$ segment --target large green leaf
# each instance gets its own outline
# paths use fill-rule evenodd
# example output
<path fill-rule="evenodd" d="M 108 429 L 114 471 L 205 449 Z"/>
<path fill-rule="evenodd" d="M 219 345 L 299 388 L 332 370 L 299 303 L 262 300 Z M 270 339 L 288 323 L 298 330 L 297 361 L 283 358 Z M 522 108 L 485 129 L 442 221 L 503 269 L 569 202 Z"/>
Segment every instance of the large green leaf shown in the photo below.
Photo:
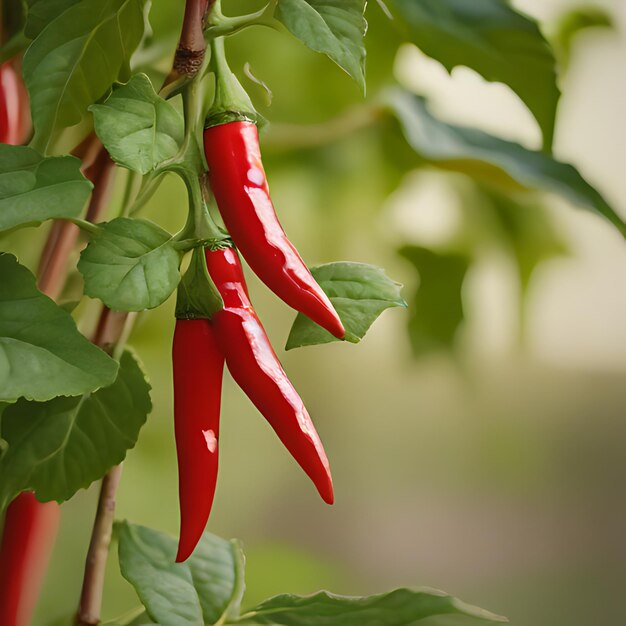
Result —
<path fill-rule="evenodd" d="M 364 16 L 366 0 L 278 0 L 276 16 L 289 30 L 292 34 L 314 51 L 324 53 L 355 79 L 361 88 L 365 91 L 365 51 L 364 38 L 367 26 Z"/>
<path fill-rule="evenodd" d="M 424 99 L 399 89 L 387 91 L 385 101 L 399 119 L 408 143 L 424 160 L 440 168 L 462 172 L 484 182 L 522 189 L 532 189 L 556 193 L 575 204 L 604 217 L 614 224 L 622 234 L 626 236 L 626 225 L 621 217 L 617 215 L 600 193 L 589 184 L 572 165 L 559 162 L 545 153 L 529 150 L 516 143 L 498 138 L 480 130 L 446 123 L 436 118 L 429 110 Z"/>
<path fill-rule="evenodd" d="M 244 557 L 238 542 L 225 540 L 205 532 L 195 551 L 185 563 L 175 563 L 176 540 L 170 536 L 145 527 L 123 522 L 116 525 L 119 541 L 119 558 L 122 575 L 132 584 L 151 618 L 156 622 L 169 626 L 199 626 L 237 617 L 244 588 Z"/>
<path fill-rule="evenodd" d="M 73 398 L 58 398 L 42 403 L 21 400 L 7 408 L 2 417 L 2 434 L 10 447 L 0 463 L 0 511 L 20 492 L 27 489 L 34 491 L 41 501 L 56 500 L 60 502 L 69 499 L 80 489 L 88 486 L 125 458 L 127 451 L 135 445 L 139 432 L 151 409 L 150 388 L 138 363 L 128 351 L 121 358 L 118 377 L 113 384 L 92 394 Z"/>
<path fill-rule="evenodd" d="M 535 197 L 523 202 L 510 195 L 505 195 L 490 189 L 482 188 L 477 199 L 487 210 L 491 208 L 494 214 L 499 242 L 509 248 L 514 258 L 522 290 L 526 291 L 535 269 L 545 261 L 565 254 L 568 249 L 564 240 L 556 228 L 547 209 Z"/>
<path fill-rule="evenodd" d="M 146 0 L 83 0 L 66 10 L 48 24 L 34 41 L 25 54 L 23 67 L 25 80 L 30 94 L 34 131 L 33 145 L 45 152 L 55 131 L 79 123 L 87 113 L 88 107 L 102 97 L 117 79 L 126 75 L 131 55 L 140 41 L 144 31 L 144 7 Z"/>
<path fill-rule="evenodd" d="M 127 168 L 145 174 L 157 168 L 160 164 L 176 155 L 183 141 L 184 133 L 184 120 L 178 111 L 168 102 L 156 94 L 148 77 L 144 74 L 136 74 L 127 84 L 117 87 L 104 104 L 93 105 L 90 109 L 93 113 L 96 132 L 114 161 Z"/>
<path fill-rule="evenodd" d="M 85 294 L 100 299 L 109 307 L 115 310 L 138 311 L 154 308 L 163 303 L 175 289 L 180 279 L 179 269 L 180 255 L 171 243 L 171 235 L 155 224 L 144 219 L 118 218 L 103 225 L 82 253 L 77 267 L 85 279 Z"/>
<path fill-rule="evenodd" d="M 30 271 L 19 264 L 14 256 L 0 252 L 0 400 L 14 401 L 23 396 L 28 399 L 43 401 L 59 396 L 73 396 L 80 395 L 110 384 L 115 380 L 118 367 L 117 363 L 80 334 L 71 316 L 49 298 L 37 290 L 34 277 Z"/>
<path fill-rule="evenodd" d="M 44 158 L 30 147 L 0 144 L 0 231 L 27 224 L 36 224 L 51 218 L 69 218 L 76 217 L 81 213 L 93 185 L 80 173 L 80 160 L 69 156 Z"/>
<path fill-rule="evenodd" d="M 28 38 L 32 39 L 36 38 L 47 25 L 54 19 L 71 6 L 77 4 L 81 0 L 28 0 L 29 7 L 25 27 L 25 34 Z"/>
<path fill-rule="evenodd" d="M 344 262 L 338 262 L 312 268 L 312 274 L 328 296 L 342 321 L 346 330 L 345 340 L 356 344 L 363 338 L 372 324 L 385 309 L 407 305 L 401 295 L 402 286 L 389 278 L 381 268 L 368 264 Z M 324 329 L 316 324 L 300 312 L 294 322 L 286 344 L 286 350 L 304 346 L 340 341 Z"/>
<path fill-rule="evenodd" d="M 416 246 L 405 246 L 398 252 L 413 265 L 419 276 L 419 286 L 410 302 L 409 335 L 414 354 L 419 355 L 435 350 L 453 348 L 457 333 L 464 319 L 462 290 L 465 277 L 470 265 L 470 260 L 467 256 L 455 253 L 439 252 Z"/>
<path fill-rule="evenodd" d="M 468 66 L 488 80 L 505 83 L 522 99 L 537 119 L 544 135 L 545 147 L 550 148 L 553 139 L 556 111 L 560 93 L 558 89 L 554 54 L 541 32 L 535 20 L 518 12 L 504 0 L 392 0 L 407 24 L 412 41 L 426 54 L 441 62 L 448 71 L 459 65 Z"/>
<path fill-rule="evenodd" d="M 399 589 L 389 593 L 365 597 L 352 597 L 335 595 L 324 591 L 308 596 L 299 596 L 287 594 L 277 596 L 262 603 L 241 617 L 237 623 L 262 625 L 285 626 L 413 626 L 428 618 L 439 616 L 447 616 L 446 624 L 462 624 L 465 617 L 480 622 L 504 622 L 508 620 L 476 607 L 472 606 L 442 592 L 428 589 Z"/>

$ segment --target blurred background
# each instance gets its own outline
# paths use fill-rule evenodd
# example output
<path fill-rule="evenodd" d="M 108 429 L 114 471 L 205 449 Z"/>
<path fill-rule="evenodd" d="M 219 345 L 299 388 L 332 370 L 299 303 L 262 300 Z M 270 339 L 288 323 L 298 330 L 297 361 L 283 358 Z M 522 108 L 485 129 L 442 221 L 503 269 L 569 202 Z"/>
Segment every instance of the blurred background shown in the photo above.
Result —
<path fill-rule="evenodd" d="M 626 401 L 626 248 L 618 232 L 607 223 L 556 198 L 534 195 L 512 200 L 477 187 L 469 178 L 425 167 L 374 129 L 364 129 L 315 148 L 285 140 L 285 124 L 317 123 L 350 113 L 362 100 L 356 86 L 327 59 L 270 30 L 255 29 L 234 37 L 229 49 L 238 68 L 246 62 L 274 93 L 271 107 L 262 88 L 248 83 L 270 125 L 263 140 L 268 174 L 277 209 L 286 230 L 309 264 L 347 259 L 377 264 L 403 284 L 410 308 L 386 311 L 359 346 L 334 344 L 278 353 L 315 421 L 332 464 L 337 504 L 327 508 L 267 425 L 229 377 L 225 376 L 220 478 L 209 531 L 243 540 L 248 560 L 246 606 L 278 592 L 309 593 L 321 588 L 348 594 L 378 593 L 399 586 L 434 586 L 508 617 L 516 626 L 599 626 L 620 623 L 626 609 L 625 481 Z M 558 159 L 573 162 L 625 217 L 626 75 L 626 2 L 610 0 L 585 5 L 606 11 L 614 27 L 588 29 L 575 36 L 560 83 L 563 93 L 554 149 Z M 505 86 L 487 83 L 469 69 L 459 68 L 451 75 L 411 45 L 389 46 L 389 24 L 375 1 L 368 7 L 368 96 L 395 80 L 430 99 L 432 109 L 444 120 L 474 125 L 537 149 L 541 136 L 530 113 Z M 142 358 L 153 385 L 154 411 L 126 461 L 117 516 L 175 534 L 178 530 L 177 479 L 172 419 L 170 348 L 174 300 L 141 318 L 131 342 Z M 35 624 L 66 623 L 76 604 L 97 495 L 94 487 L 64 505 L 63 525 Z M 250 277 L 253 300 L 277 349 L 284 345 L 294 314 Z M 145 213 L 173 232 L 184 221 L 185 193 L 175 180 L 167 180 Z M 562 16 L 575 7 L 573 0 L 515 0 L 515 6 L 539 19 L 545 34 L 558 44 Z M 131 587 L 121 578 L 113 552 L 105 595 L 105 620 L 139 604 Z M 181 16 L 165 0 L 153 0 L 153 35 L 174 46 Z M 13 249 L 32 267 L 37 257 L 31 233 L 12 238 Z M 232 2 L 248 11 L 261 3 Z M 119 172 L 118 197 L 126 174 Z"/>

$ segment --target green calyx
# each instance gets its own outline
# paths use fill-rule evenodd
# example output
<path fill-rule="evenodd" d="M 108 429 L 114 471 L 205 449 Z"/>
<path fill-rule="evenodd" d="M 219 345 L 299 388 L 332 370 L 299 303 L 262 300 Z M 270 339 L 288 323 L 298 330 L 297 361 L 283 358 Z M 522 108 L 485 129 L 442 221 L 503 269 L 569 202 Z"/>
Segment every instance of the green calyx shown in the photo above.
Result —
<path fill-rule="evenodd" d="M 205 121 L 205 128 L 235 121 L 245 121 L 256 122 L 258 115 L 247 93 L 229 66 L 226 60 L 223 37 L 217 37 L 210 42 L 211 58 L 210 65 L 215 78 L 215 95 L 212 105 L 207 114 Z"/>
<path fill-rule="evenodd" d="M 207 270 L 204 247 L 198 247 L 193 250 L 190 264 L 178 287 L 175 315 L 176 319 L 210 319 L 213 315 L 224 307 L 223 301 Z"/>

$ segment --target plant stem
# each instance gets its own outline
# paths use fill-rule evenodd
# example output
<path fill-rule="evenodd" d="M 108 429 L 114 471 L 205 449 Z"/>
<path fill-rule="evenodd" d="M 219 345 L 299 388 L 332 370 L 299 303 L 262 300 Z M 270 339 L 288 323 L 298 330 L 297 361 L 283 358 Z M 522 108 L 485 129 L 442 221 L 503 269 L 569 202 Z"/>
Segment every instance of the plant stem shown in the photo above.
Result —
<path fill-rule="evenodd" d="M 68 221 L 55 221 L 51 228 L 40 258 L 37 274 L 39 289 L 53 299 L 58 298 L 65 283 L 67 261 L 77 241 L 79 229 L 76 225 Z M 97 142 L 97 154 L 94 150 L 92 143 L 93 139 L 89 142 L 83 141 L 74 153 L 83 154 L 91 160 L 91 164 L 85 168 L 85 175 L 95 185 L 86 214 L 86 220 L 90 222 L 96 222 L 100 220 L 107 204 L 111 185 L 113 170 L 113 164 L 101 144 Z"/>
<path fill-rule="evenodd" d="M 103 593 L 105 572 L 111 538 L 115 512 L 115 499 L 122 472 L 122 464 L 112 468 L 103 478 L 95 520 L 86 562 L 81 599 L 75 622 L 77 626 L 95 626 L 99 625 Z"/>
<path fill-rule="evenodd" d="M 175 55 L 171 72 L 166 79 L 164 86 L 165 87 L 183 77 L 191 78 L 197 74 L 204 60 L 206 49 L 206 43 L 204 37 L 204 21 L 215 0 L 186 0 L 182 29 Z"/>
<path fill-rule="evenodd" d="M 352 109 L 342 115 L 322 123 L 306 125 L 290 124 L 272 124 L 268 133 L 264 138 L 264 149 L 280 152 L 302 149 L 310 149 L 332 144 L 373 125 L 384 115 L 384 111 L 381 107 L 374 105 L 363 105 Z"/>

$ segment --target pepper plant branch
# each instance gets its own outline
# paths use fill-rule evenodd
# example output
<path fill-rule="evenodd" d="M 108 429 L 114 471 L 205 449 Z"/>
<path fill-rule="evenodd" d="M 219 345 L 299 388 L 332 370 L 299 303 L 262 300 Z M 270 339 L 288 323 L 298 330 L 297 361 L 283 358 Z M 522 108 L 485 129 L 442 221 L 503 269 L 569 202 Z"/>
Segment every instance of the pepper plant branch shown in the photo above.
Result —
<path fill-rule="evenodd" d="M 122 464 L 112 468 L 102 479 L 100 494 L 85 565 L 80 601 L 75 620 L 76 626 L 97 626 L 100 621 L 106 567 L 110 545 L 115 512 L 115 501 L 117 489 L 121 480 Z M 120 356 L 129 337 L 136 317 L 135 313 L 115 312 L 102 305 L 100 315 L 91 342 L 112 354 L 116 359 Z"/>
<path fill-rule="evenodd" d="M 121 464 L 111 469 L 103 478 L 94 525 L 87 557 L 82 591 L 79 608 L 75 622 L 77 626 L 95 626 L 99 625 L 103 593 L 105 572 L 110 544 L 115 512 L 115 501 L 117 489 L 121 480 L 122 468 Z"/>
<path fill-rule="evenodd" d="M 206 43 L 204 37 L 204 21 L 208 12 L 216 0 L 186 0 L 185 10 L 180 38 L 174 57 L 172 69 L 165 81 L 164 88 L 182 77 L 191 78 L 197 74 L 203 63 L 206 51 Z"/>

